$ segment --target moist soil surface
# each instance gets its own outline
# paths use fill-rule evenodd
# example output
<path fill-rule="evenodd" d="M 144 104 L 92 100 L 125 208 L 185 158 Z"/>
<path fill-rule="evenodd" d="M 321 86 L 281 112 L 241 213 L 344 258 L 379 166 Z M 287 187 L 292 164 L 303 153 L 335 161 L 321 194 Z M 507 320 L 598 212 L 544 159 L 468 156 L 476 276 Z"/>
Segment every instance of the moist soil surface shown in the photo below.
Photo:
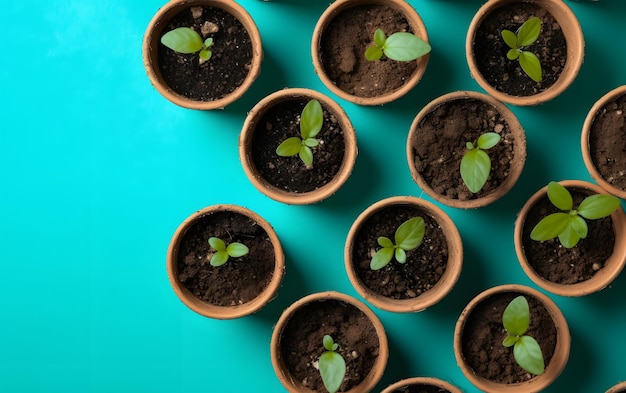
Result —
<path fill-rule="evenodd" d="M 416 297 L 431 289 L 440 279 L 447 267 L 448 261 L 448 248 L 446 238 L 440 226 L 423 208 L 407 205 L 394 205 L 382 209 L 373 214 L 363 225 L 355 237 L 355 243 L 353 249 L 354 269 L 361 282 L 371 290 L 383 296 L 395 299 L 407 299 Z M 375 271 L 370 269 L 370 262 L 374 254 L 380 247 L 377 242 L 378 237 L 383 236 L 393 240 L 396 229 L 404 222 L 413 217 L 422 217 L 425 222 L 425 233 L 422 243 L 416 248 L 407 252 L 407 261 L 403 264 L 397 262 L 394 257 L 387 266 Z"/>
<path fill-rule="evenodd" d="M 220 99 L 231 93 L 241 86 L 249 72 L 252 61 L 252 46 L 249 34 L 241 23 L 234 16 L 218 7 L 192 7 L 183 11 L 172 19 L 164 30 L 164 34 L 169 31 L 179 27 L 190 27 L 200 34 L 203 40 L 212 36 L 214 44 L 211 48 L 212 56 L 209 60 L 200 64 L 199 53 L 185 54 L 176 52 L 159 43 L 158 60 L 158 66 L 167 85 L 177 93 L 187 98 L 199 101 L 212 101 Z"/>
<path fill-rule="evenodd" d="M 462 355 L 476 374 L 482 377 L 499 383 L 510 384 L 529 380 L 534 377 L 519 366 L 515 361 L 512 347 L 507 348 L 502 345 L 502 341 L 507 335 L 502 323 L 502 315 L 507 305 L 516 297 L 523 294 L 512 292 L 506 292 L 488 297 L 482 302 L 468 315 L 462 334 Z M 545 307 L 532 296 L 524 295 L 529 303 L 530 317 L 530 325 L 526 334 L 534 338 L 540 344 L 546 367 L 548 367 L 557 343 L 557 332 L 553 320 Z"/>
<path fill-rule="evenodd" d="M 534 4 L 524 2 L 502 6 L 486 17 L 476 31 L 474 45 L 474 49 L 478 71 L 495 89 L 513 96 L 529 96 L 542 92 L 554 84 L 561 74 L 565 66 L 567 58 L 567 44 L 561 28 L 554 17 L 545 9 Z M 516 32 L 523 23 L 534 15 L 542 20 L 540 37 L 531 45 L 522 49 L 532 52 L 539 58 L 543 73 L 543 78 L 541 82 L 535 82 L 523 72 L 517 60 L 509 60 L 506 56 L 509 48 L 501 37 L 501 31 L 505 29 Z"/>
<path fill-rule="evenodd" d="M 426 384 L 414 384 L 412 385 L 408 385 L 394 390 L 390 393 L 450 393 L 449 390 L 432 385 Z"/>
<path fill-rule="evenodd" d="M 269 237 L 263 228 L 250 218 L 235 212 L 215 212 L 201 217 L 185 232 L 180 244 L 177 263 L 178 279 L 182 285 L 202 301 L 219 306 L 233 306 L 243 304 L 257 297 L 268 285 L 272 278 L 275 265 L 275 253 Z M 231 258 L 222 266 L 214 267 L 209 263 L 214 251 L 207 242 L 210 237 L 218 237 L 228 244 L 238 241 L 249 248 L 249 253 L 241 257 Z"/>
<path fill-rule="evenodd" d="M 494 106 L 473 98 L 452 100 L 439 106 L 426 115 L 418 125 L 411 144 L 414 156 L 414 166 L 434 192 L 448 198 L 464 201 L 483 197 L 497 190 L 508 178 L 514 158 L 514 136 L 507 122 Z M 486 151 L 492 162 L 491 172 L 484 187 L 477 193 L 472 193 L 463 182 L 460 172 L 461 159 L 467 150 L 466 142 L 476 143 L 479 136 L 487 132 L 496 132 L 502 137 L 497 145 Z"/>
<path fill-rule="evenodd" d="M 406 19 L 398 10 L 382 5 L 359 5 L 344 10 L 337 14 L 328 25 L 320 40 L 320 59 L 327 75 L 336 85 L 340 89 L 351 95 L 362 97 L 374 97 L 388 94 L 400 88 L 413 75 L 417 68 L 417 61 L 404 62 L 394 61 L 384 57 L 379 61 L 368 61 L 364 54 L 367 48 L 373 44 L 374 33 L 378 27 L 388 36 L 396 32 L 414 32 Z"/>
<path fill-rule="evenodd" d="M 530 234 L 535 225 L 545 216 L 559 211 L 546 196 L 538 201 L 530 210 L 525 220 L 522 235 L 523 247 L 526 258 L 534 271 L 547 280 L 558 284 L 573 284 L 587 280 L 594 276 L 599 270 L 603 268 L 607 259 L 611 256 L 615 242 L 612 220 L 608 217 L 596 220 L 586 220 L 588 227 L 588 235 L 586 239 L 581 239 L 575 247 L 568 249 L 562 246 L 557 238 L 542 242 L 538 242 L 530 239 Z M 590 191 L 582 188 L 568 188 L 573 198 L 576 208 L 585 197 L 594 194 Z"/>
<path fill-rule="evenodd" d="M 592 161 L 595 167 L 601 175 L 603 179 L 615 187 L 622 190 L 626 190 L 626 95 L 623 95 L 601 108 L 596 116 L 590 130 L 589 139 L 589 145 Z"/>
<path fill-rule="evenodd" d="M 343 131 L 337 117 L 322 105 L 324 118 L 322 129 L 315 138 L 319 140 L 319 145 L 312 148 L 313 154 L 313 163 L 311 167 L 307 167 L 298 156 L 284 157 L 276 155 L 276 148 L 285 140 L 291 137 L 300 137 L 300 116 L 309 99 L 294 97 L 293 99 L 279 103 L 268 109 L 257 124 L 251 141 L 252 161 L 257 170 L 266 181 L 280 189 L 296 193 L 303 193 L 312 191 L 321 187 L 330 182 L 341 169 L 345 154 L 345 144 Z"/>
<path fill-rule="evenodd" d="M 330 335 L 339 346 L 337 352 L 344 358 L 346 365 L 346 374 L 339 391 L 344 392 L 361 383 L 371 370 L 379 355 L 379 342 L 374 326 L 364 313 L 354 306 L 342 301 L 332 299 L 309 303 L 296 311 L 286 324 L 282 333 L 279 350 L 291 377 L 304 386 L 316 392 L 326 392 L 317 365 L 317 360 L 324 351 L 322 343 L 324 335 Z"/>

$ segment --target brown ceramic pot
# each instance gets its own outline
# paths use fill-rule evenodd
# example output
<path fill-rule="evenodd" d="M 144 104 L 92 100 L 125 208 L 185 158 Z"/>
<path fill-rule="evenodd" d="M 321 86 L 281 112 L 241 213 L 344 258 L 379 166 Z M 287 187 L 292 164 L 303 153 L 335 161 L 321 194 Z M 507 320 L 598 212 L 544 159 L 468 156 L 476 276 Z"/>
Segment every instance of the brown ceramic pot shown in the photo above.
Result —
<path fill-rule="evenodd" d="M 626 392 L 626 382 L 622 382 L 615 385 L 605 392 L 608 393 L 621 393 Z"/>
<path fill-rule="evenodd" d="M 423 388 L 436 388 L 438 392 L 458 393 L 462 393 L 460 389 L 445 381 L 436 378 L 428 377 L 415 377 L 401 380 L 385 388 L 381 393 L 399 393 L 407 390 L 400 390 L 412 387 L 416 389 Z"/>

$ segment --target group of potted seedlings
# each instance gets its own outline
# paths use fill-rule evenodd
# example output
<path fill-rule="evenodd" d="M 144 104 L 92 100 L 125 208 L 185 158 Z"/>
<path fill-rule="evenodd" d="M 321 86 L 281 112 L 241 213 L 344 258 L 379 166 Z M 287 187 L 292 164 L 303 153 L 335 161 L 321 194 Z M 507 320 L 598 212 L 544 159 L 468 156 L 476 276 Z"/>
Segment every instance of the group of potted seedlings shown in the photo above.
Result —
<path fill-rule="evenodd" d="M 562 0 L 489 0 L 478 10 L 467 31 L 466 54 L 472 76 L 488 94 L 464 91 L 439 96 L 417 114 L 408 134 L 406 154 L 412 178 L 426 194 L 442 204 L 464 210 L 489 205 L 510 191 L 523 170 L 526 154 L 525 131 L 506 104 L 535 105 L 555 98 L 571 84 L 582 64 L 584 43 L 580 24 Z M 563 296 L 583 296 L 604 289 L 620 273 L 626 261 L 626 217 L 618 198 L 626 198 L 625 119 L 626 85 L 607 93 L 591 108 L 583 127 L 581 143 L 586 167 L 599 185 L 574 180 L 550 183 L 534 194 L 521 209 L 515 224 L 515 250 L 525 273 L 544 291 Z M 393 197 L 374 203 L 356 218 L 347 236 L 343 257 L 350 282 L 365 301 L 383 310 L 401 313 L 421 311 L 439 302 L 452 289 L 460 275 L 463 258 L 462 240 L 453 221 L 437 205 L 416 197 Z M 344 110 L 333 99 L 311 89 L 293 88 L 271 93 L 249 111 L 239 138 L 239 155 L 246 175 L 260 192 L 284 204 L 314 204 L 334 194 L 351 174 L 357 155 L 355 130 Z M 232 0 L 171 0 L 156 13 L 146 32 L 142 53 L 149 80 L 166 99 L 186 108 L 206 110 L 222 108 L 241 97 L 258 76 L 263 55 L 260 35 L 250 15 Z M 284 275 L 285 257 L 273 226 L 249 209 L 233 205 L 213 205 L 190 215 L 173 234 L 167 255 L 167 270 L 171 286 L 185 305 L 203 316 L 221 319 L 237 318 L 254 313 L 275 297 Z M 427 65 L 431 49 L 424 22 L 405 0 L 337 0 L 322 14 L 312 34 L 312 57 L 317 75 L 333 94 L 360 105 L 382 105 L 403 96 L 419 82 Z M 532 288 L 511 284 L 488 289 L 471 300 L 458 319 L 454 336 L 455 359 L 466 377 L 481 390 L 489 392 L 539 392 L 557 378 L 567 363 L 570 347 L 569 329 L 561 312 L 551 298 Z M 368 392 L 380 381 L 388 358 L 387 338 L 380 320 L 363 302 L 341 293 L 331 291 L 304 296 L 285 310 L 276 324 L 271 341 L 271 361 L 282 384 L 291 392 Z M 458 388 L 436 378 L 409 378 L 387 387 L 384 392 L 460 392 Z M 611 392 L 626 391 L 620 384 Z"/>

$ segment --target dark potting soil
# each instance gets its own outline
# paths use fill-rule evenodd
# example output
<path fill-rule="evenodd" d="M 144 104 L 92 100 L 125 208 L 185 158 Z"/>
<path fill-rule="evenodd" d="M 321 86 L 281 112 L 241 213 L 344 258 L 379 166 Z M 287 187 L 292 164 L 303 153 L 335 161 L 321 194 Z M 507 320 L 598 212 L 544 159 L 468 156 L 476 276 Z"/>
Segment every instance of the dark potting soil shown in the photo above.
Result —
<path fill-rule="evenodd" d="M 283 329 L 280 345 L 281 355 L 292 378 L 308 388 L 316 392 L 326 392 L 317 365 L 317 361 L 324 350 L 322 343 L 324 335 L 330 335 L 339 346 L 337 352 L 344 358 L 346 365 L 346 374 L 339 391 L 344 392 L 361 383 L 371 370 L 379 355 L 379 342 L 374 326 L 364 313 L 354 306 L 339 300 L 326 300 L 311 303 L 296 311 Z"/>
<path fill-rule="evenodd" d="M 301 160 L 298 155 L 290 157 L 281 157 L 276 154 L 276 148 L 285 140 L 291 137 L 300 137 L 300 116 L 309 99 L 296 97 L 292 100 L 284 101 L 268 109 L 256 126 L 251 144 L 252 148 L 252 162 L 263 178 L 277 188 L 292 192 L 299 193 L 309 192 L 321 187 L 330 182 L 340 170 L 344 161 L 345 149 L 344 134 L 337 117 L 322 105 L 324 117 L 323 125 L 321 130 L 316 137 L 320 142 L 318 146 L 313 148 L 313 163 L 311 167 L 307 167 Z"/>
<path fill-rule="evenodd" d="M 475 36 L 474 49 L 478 70 L 489 83 L 499 91 L 515 96 L 529 96 L 542 92 L 554 84 L 561 74 L 565 66 L 567 57 L 567 44 L 561 28 L 554 17 L 546 9 L 525 1 L 500 7 L 487 17 L 477 29 Z M 538 83 L 534 81 L 523 72 L 517 60 L 513 61 L 506 57 L 509 48 L 501 37 L 501 31 L 505 29 L 515 32 L 527 20 L 534 15 L 542 20 L 540 35 L 537 41 L 524 49 L 533 53 L 538 56 L 543 72 L 543 80 Z"/>
<path fill-rule="evenodd" d="M 275 264 L 275 253 L 267 232 L 252 219 L 234 212 L 215 212 L 201 217 L 186 231 L 180 243 L 177 262 L 178 280 L 192 293 L 202 301 L 219 306 L 232 306 L 246 303 L 258 296 L 268 285 L 272 278 Z M 239 242 L 249 247 L 249 253 L 243 257 L 231 258 L 222 266 L 214 267 L 209 264 L 213 251 L 208 242 L 209 237 L 217 237 L 228 243 Z"/>
<path fill-rule="evenodd" d="M 185 97 L 199 101 L 212 101 L 223 98 L 241 86 L 249 72 L 252 60 L 252 46 L 249 34 L 241 23 L 234 16 L 218 7 L 192 7 L 183 11 L 172 19 L 164 30 L 164 34 L 169 31 L 179 27 L 191 27 L 202 36 L 203 40 L 209 37 L 213 38 L 215 44 L 211 47 L 212 57 L 201 65 L 198 53 L 184 54 L 176 52 L 159 43 L 158 64 L 166 84 L 177 93 Z M 195 18 L 192 14 L 192 8 L 202 9 L 201 15 Z M 217 32 L 203 33 L 208 30 Z"/>
<path fill-rule="evenodd" d="M 524 253 L 529 263 L 536 272 L 547 280 L 562 284 L 573 284 L 587 280 L 594 276 L 599 270 L 603 268 L 607 259 L 611 256 L 615 242 L 614 230 L 611 218 L 607 217 L 596 220 L 586 220 L 588 225 L 588 235 L 586 239 L 581 239 L 575 247 L 568 249 L 561 245 L 558 238 L 542 242 L 533 241 L 530 237 L 530 233 L 536 224 L 544 217 L 559 210 L 551 204 L 547 196 L 538 201 L 530 210 L 523 227 L 522 236 Z M 587 196 L 594 193 L 582 188 L 568 189 L 573 197 L 575 208 Z"/>
<path fill-rule="evenodd" d="M 380 210 L 373 215 L 364 224 L 356 236 L 353 252 L 355 272 L 363 284 L 373 291 L 387 297 L 395 299 L 403 299 L 414 298 L 431 289 L 440 279 L 447 267 L 448 259 L 448 248 L 445 236 L 440 226 L 425 210 L 418 207 L 407 205 L 394 205 Z M 370 262 L 374 254 L 380 247 L 377 242 L 378 237 L 385 236 L 393 240 L 396 229 L 404 222 L 413 217 L 422 217 L 425 222 L 425 232 L 423 242 L 415 249 L 406 252 L 408 260 L 403 264 L 399 263 L 394 259 L 382 269 L 374 271 L 370 269 Z"/>
<path fill-rule="evenodd" d="M 589 137 L 589 146 L 591 154 L 591 158 L 597 170 L 606 181 L 621 190 L 626 190 L 626 95 L 622 95 L 615 100 L 604 106 L 597 114 L 591 127 Z"/>
<path fill-rule="evenodd" d="M 367 48 L 373 44 L 374 33 L 379 27 L 388 36 L 394 33 L 403 31 L 413 33 L 411 26 L 401 12 L 383 5 L 360 5 L 345 10 L 336 15 L 330 23 L 321 38 L 320 47 L 320 57 L 325 71 L 329 78 L 342 90 L 351 95 L 362 97 L 372 97 L 384 95 L 400 88 L 414 73 L 417 68 L 417 61 L 404 62 L 394 61 L 384 57 L 379 61 L 368 61 L 364 54 Z"/>
<path fill-rule="evenodd" d="M 462 348 L 463 356 L 476 374 L 484 378 L 501 383 L 509 384 L 522 382 L 534 378 L 531 374 L 521 368 L 515 361 L 512 347 L 506 348 L 501 344 L 507 334 L 502 323 L 502 314 L 511 300 L 520 295 L 520 293 L 508 292 L 488 297 L 475 308 L 467 318 L 462 334 Z M 553 320 L 545 307 L 532 296 L 524 295 L 529 303 L 530 315 L 530 325 L 526 334 L 534 338 L 540 344 L 546 367 L 548 367 L 557 343 L 557 332 Z"/>
<path fill-rule="evenodd" d="M 514 157 L 514 137 L 507 122 L 494 106 L 473 98 L 454 100 L 440 105 L 423 118 L 411 143 L 414 155 L 414 165 L 425 181 L 435 192 L 449 198 L 463 201 L 483 197 L 495 191 L 508 178 Z M 466 142 L 475 143 L 479 136 L 487 132 L 497 132 L 501 137 L 500 143 L 486 151 L 492 162 L 491 174 L 483 188 L 476 194 L 472 193 L 463 182 L 460 173 L 460 165 L 462 157 L 467 150 Z"/>
<path fill-rule="evenodd" d="M 427 384 L 414 384 L 412 385 L 408 385 L 394 390 L 390 393 L 450 393 L 449 390 L 435 386 Z"/>

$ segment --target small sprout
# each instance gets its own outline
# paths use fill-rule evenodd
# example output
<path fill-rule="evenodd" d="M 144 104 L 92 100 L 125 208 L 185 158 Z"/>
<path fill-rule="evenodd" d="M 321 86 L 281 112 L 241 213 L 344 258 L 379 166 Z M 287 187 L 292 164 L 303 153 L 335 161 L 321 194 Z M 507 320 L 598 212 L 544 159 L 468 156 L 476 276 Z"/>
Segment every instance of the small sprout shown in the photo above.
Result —
<path fill-rule="evenodd" d="M 532 240 L 539 241 L 545 241 L 558 237 L 561 244 L 566 248 L 572 248 L 582 239 L 586 238 L 588 231 L 588 227 L 585 219 L 592 220 L 603 218 L 608 216 L 620 206 L 620 201 L 617 197 L 606 194 L 596 194 L 586 197 L 579 205 L 577 209 L 573 209 L 573 200 L 571 195 L 565 187 L 556 182 L 549 182 L 547 189 L 547 194 L 550 201 L 560 212 L 550 214 L 542 219 L 532 230 L 530 236 Z"/>
<path fill-rule="evenodd" d="M 227 246 L 225 242 L 219 238 L 215 237 L 210 237 L 208 241 L 210 245 L 216 252 L 212 256 L 210 260 L 210 264 L 215 267 L 220 266 L 226 263 L 230 257 L 237 258 L 246 255 L 249 251 L 248 247 L 240 243 L 236 242 L 231 243 Z"/>
<path fill-rule="evenodd" d="M 300 131 L 301 137 L 291 137 L 282 142 L 276 149 L 277 155 L 284 157 L 289 157 L 297 155 L 307 167 L 311 167 L 313 162 L 313 151 L 310 149 L 319 145 L 319 140 L 315 138 L 322 128 L 323 122 L 323 112 L 322 107 L 319 101 L 314 99 L 307 103 L 302 112 L 300 122 Z"/>
<path fill-rule="evenodd" d="M 374 44 L 367 48 L 365 54 L 366 59 L 370 61 L 375 61 L 380 59 L 384 55 L 388 58 L 393 60 L 406 62 L 411 61 L 423 56 L 431 51 L 431 46 L 425 41 L 413 34 L 406 32 L 397 32 L 388 37 L 385 34 L 381 29 L 377 29 L 374 34 Z"/>
<path fill-rule="evenodd" d="M 542 81 L 542 70 L 540 61 L 534 53 L 522 49 L 532 44 L 538 39 L 541 28 L 541 20 L 537 17 L 531 17 L 519 27 L 516 34 L 509 30 L 503 30 L 501 33 L 503 39 L 510 49 L 507 53 L 508 60 L 518 60 L 523 71 L 532 79 L 536 82 Z"/>
<path fill-rule="evenodd" d="M 528 329 L 530 321 L 530 315 L 528 303 L 524 296 L 518 296 L 509 303 L 503 314 L 503 325 L 508 334 L 504 339 L 502 344 L 506 347 L 514 346 L 514 357 L 519 366 L 528 372 L 534 375 L 539 375 L 543 373 L 545 368 L 544 358 L 539 345 L 534 338 L 525 334 Z"/>
<path fill-rule="evenodd" d="M 491 169 L 491 159 L 485 151 L 493 147 L 499 142 L 501 138 L 499 134 L 492 132 L 488 132 L 479 136 L 475 145 L 471 142 L 466 143 L 467 150 L 463 156 L 461 161 L 460 168 L 461 177 L 468 188 L 471 192 L 476 193 L 482 189 L 488 179 Z"/>
<path fill-rule="evenodd" d="M 337 352 L 338 344 L 334 342 L 331 336 L 325 335 L 323 338 L 323 345 L 325 350 L 318 359 L 319 369 L 324 386 L 329 393 L 334 393 L 338 391 L 343 381 L 345 375 L 346 369 L 345 359 Z"/>
<path fill-rule="evenodd" d="M 161 43 L 167 47 L 177 52 L 187 54 L 199 52 L 199 57 L 204 61 L 211 59 L 212 53 L 210 49 L 213 44 L 213 38 L 210 37 L 203 41 L 201 36 L 194 30 L 188 27 L 179 27 L 164 34 L 161 39 Z"/>
<path fill-rule="evenodd" d="M 406 251 L 412 250 L 418 247 L 421 243 L 424 237 L 425 227 L 423 218 L 419 217 L 414 217 L 401 224 L 397 229 L 394 236 L 395 244 L 389 238 L 382 236 L 377 239 L 378 243 L 382 248 L 376 252 L 370 263 L 371 270 L 378 270 L 386 266 L 391 261 L 394 256 L 397 261 L 402 264 L 406 262 Z"/>

